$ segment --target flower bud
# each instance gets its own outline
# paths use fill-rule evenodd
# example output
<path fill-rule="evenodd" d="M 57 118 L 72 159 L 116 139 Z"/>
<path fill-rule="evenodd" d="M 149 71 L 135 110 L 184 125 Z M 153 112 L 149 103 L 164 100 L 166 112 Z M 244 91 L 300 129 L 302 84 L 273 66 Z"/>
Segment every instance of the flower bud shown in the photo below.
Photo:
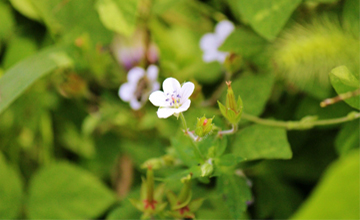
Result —
<path fill-rule="evenodd" d="M 239 95 L 237 101 L 235 100 L 235 96 L 231 86 L 231 81 L 226 82 L 226 83 L 228 87 L 226 98 L 226 106 L 225 106 L 221 103 L 218 100 L 218 104 L 221 112 L 224 117 L 232 124 L 236 124 L 240 121 L 242 113 L 243 105 L 241 97 Z"/>
<path fill-rule="evenodd" d="M 203 177 L 211 175 L 214 169 L 213 167 L 212 160 L 213 159 L 210 159 L 204 163 L 201 167 L 201 176 Z"/>
<path fill-rule="evenodd" d="M 215 116 L 212 118 L 207 118 L 204 116 L 201 118 L 197 118 L 197 124 L 195 130 L 195 134 L 199 136 L 199 137 L 203 137 L 207 135 L 212 131 L 213 127 L 212 121 Z"/>
<path fill-rule="evenodd" d="M 160 158 L 152 158 L 144 162 L 141 166 L 141 168 L 145 169 L 149 167 L 151 167 L 153 169 L 158 169 L 162 168 L 164 164 L 162 163 L 164 163 L 162 159 Z"/>

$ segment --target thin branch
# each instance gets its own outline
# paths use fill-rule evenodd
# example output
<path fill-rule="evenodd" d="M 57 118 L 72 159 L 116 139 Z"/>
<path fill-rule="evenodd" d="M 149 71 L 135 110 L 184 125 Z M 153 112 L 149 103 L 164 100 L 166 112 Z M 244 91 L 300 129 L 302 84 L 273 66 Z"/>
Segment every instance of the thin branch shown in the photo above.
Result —
<path fill-rule="evenodd" d="M 255 123 L 268 126 L 276 127 L 280 127 L 284 128 L 288 130 L 303 130 L 310 129 L 316 126 L 323 126 L 337 124 L 345 122 L 354 120 L 360 118 L 360 113 L 358 112 L 350 112 L 347 116 L 339 118 L 332 119 L 318 120 L 314 119 L 297 121 L 278 121 L 274 120 L 264 119 L 251 115 L 244 113 L 243 112 L 242 118 Z"/>

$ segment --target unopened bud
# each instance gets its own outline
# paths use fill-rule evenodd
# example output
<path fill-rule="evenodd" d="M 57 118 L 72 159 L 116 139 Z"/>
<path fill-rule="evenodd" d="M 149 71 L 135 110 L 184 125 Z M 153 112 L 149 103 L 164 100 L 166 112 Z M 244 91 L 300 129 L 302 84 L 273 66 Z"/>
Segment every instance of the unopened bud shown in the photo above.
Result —
<path fill-rule="evenodd" d="M 221 103 L 218 100 L 218 103 L 220 110 L 222 114 L 229 122 L 233 124 L 237 124 L 240 121 L 242 113 L 243 105 L 241 97 L 239 95 L 237 101 L 235 100 L 235 96 L 231 86 L 231 81 L 227 81 L 229 82 L 226 82 L 227 86 L 228 86 L 226 98 L 226 106 L 225 106 Z"/>
<path fill-rule="evenodd" d="M 203 137 L 207 135 L 211 132 L 213 128 L 213 123 L 212 125 L 213 118 L 207 118 L 204 116 L 201 118 L 197 118 L 197 123 L 195 131 L 195 134 L 199 136 L 199 137 Z"/>
<path fill-rule="evenodd" d="M 211 175 L 214 169 L 213 167 L 212 160 L 213 159 L 210 159 L 204 163 L 201 167 L 201 176 L 203 177 Z"/>

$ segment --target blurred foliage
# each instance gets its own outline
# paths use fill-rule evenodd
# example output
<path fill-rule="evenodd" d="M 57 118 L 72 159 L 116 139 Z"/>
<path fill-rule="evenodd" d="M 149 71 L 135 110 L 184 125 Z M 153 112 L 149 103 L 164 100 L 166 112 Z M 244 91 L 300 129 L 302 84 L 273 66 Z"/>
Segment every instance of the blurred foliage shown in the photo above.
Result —
<path fill-rule="evenodd" d="M 142 178 L 146 172 L 142 168 L 154 163 L 162 169 L 154 170 L 156 187 L 165 182 L 166 193 L 170 190 L 179 196 L 183 188 L 182 178 L 192 174 L 191 194 L 181 208 L 171 212 L 186 212 L 192 201 L 204 201 L 194 215 L 200 219 L 359 219 L 359 121 L 358 117 L 359 103 L 359 0 L 349 0 L 150 0 L 0 0 L 0 219 L 139 219 L 142 214 L 128 200 L 140 198 Z M 136 112 L 118 97 L 119 86 L 127 81 L 128 62 L 131 57 L 131 63 L 146 68 L 150 63 L 159 66 L 159 84 L 167 77 L 174 77 L 181 82 L 190 81 L 196 85 L 189 110 L 184 113 L 190 131 L 194 130 L 212 118 L 213 130 L 194 142 L 183 134 L 180 118 L 159 119 L 156 114 L 156 108 L 149 103 Z M 229 53 L 225 63 L 202 61 L 201 37 L 213 31 L 216 23 L 225 19 L 234 22 L 235 29 L 217 49 Z M 234 134 L 221 136 L 231 125 L 221 114 L 216 101 L 226 103 L 226 81 L 230 81 L 236 99 L 240 94 L 243 104 L 243 117 L 238 125 L 233 125 Z M 155 217 L 170 219 L 169 211 Z M 289 131 L 288 121 L 293 128 L 302 131 Z M 327 107 L 320 107 L 320 101 L 326 102 Z M 120 46 L 113 46 L 120 38 Z M 339 117 L 341 123 L 331 121 Z"/>

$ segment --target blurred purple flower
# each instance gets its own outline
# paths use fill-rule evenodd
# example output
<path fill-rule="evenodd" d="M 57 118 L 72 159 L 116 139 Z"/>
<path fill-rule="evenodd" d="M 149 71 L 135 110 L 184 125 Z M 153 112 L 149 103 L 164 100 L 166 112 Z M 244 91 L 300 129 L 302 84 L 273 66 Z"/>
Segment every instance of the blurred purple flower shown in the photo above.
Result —
<path fill-rule="evenodd" d="M 119 96 L 124 102 L 129 102 L 132 109 L 137 110 L 143 106 L 147 100 L 151 92 L 159 89 L 161 85 L 157 82 L 158 74 L 158 67 L 154 65 L 150 65 L 146 71 L 140 67 L 135 67 L 131 69 L 128 73 L 127 78 L 129 82 L 122 84 L 119 90 Z"/>
<path fill-rule="evenodd" d="M 145 33 L 140 30 L 136 30 L 134 35 L 128 38 L 124 37 L 125 36 L 118 35 L 115 37 L 111 46 L 114 55 L 117 61 L 122 65 L 123 65 L 126 70 L 130 70 L 133 67 L 141 63 L 145 59 L 147 59 L 148 63 L 153 64 L 157 62 L 158 58 L 158 49 L 154 43 L 149 43 L 145 57 L 146 46 Z"/>
<path fill-rule="evenodd" d="M 203 36 L 200 41 L 200 46 L 203 51 L 204 52 L 203 57 L 204 62 L 208 62 L 217 61 L 223 64 L 228 54 L 228 52 L 222 52 L 217 49 L 223 44 L 223 43 L 226 39 L 233 31 L 235 27 L 234 27 L 233 23 L 227 20 L 225 20 L 218 23 L 215 28 L 215 33 L 208 33 Z"/>

